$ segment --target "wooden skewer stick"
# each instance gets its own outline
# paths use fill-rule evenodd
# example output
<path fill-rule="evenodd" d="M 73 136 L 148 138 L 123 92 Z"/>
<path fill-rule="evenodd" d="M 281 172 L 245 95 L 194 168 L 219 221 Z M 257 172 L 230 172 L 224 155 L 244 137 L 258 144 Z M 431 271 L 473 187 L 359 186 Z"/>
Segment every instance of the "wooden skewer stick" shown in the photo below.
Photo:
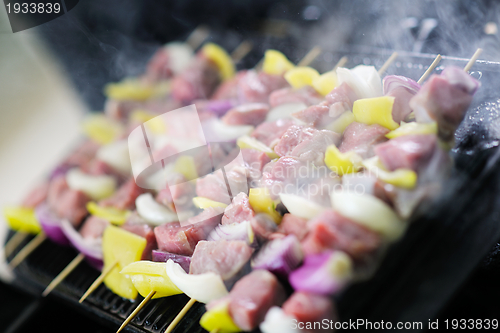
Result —
<path fill-rule="evenodd" d="M 398 57 L 398 53 L 397 52 L 393 52 L 392 54 L 386 61 L 378 71 L 379 75 L 382 75 L 388 68 L 394 60 Z"/>
<path fill-rule="evenodd" d="M 114 268 L 118 265 L 118 260 L 115 261 L 115 262 L 104 270 L 102 272 L 99 276 L 92 284 L 87 290 L 81 298 L 80 297 L 79 303 L 81 303 L 101 284 L 106 277 L 111 271 Z"/>
<path fill-rule="evenodd" d="M 320 47 L 318 46 L 316 46 L 308 52 L 298 63 L 297 66 L 308 66 L 322 51 Z"/>
<path fill-rule="evenodd" d="M 46 239 L 46 235 L 42 232 L 40 232 L 37 236 L 30 241 L 25 247 L 20 250 L 14 258 L 10 261 L 9 265 L 8 265 L 10 269 L 14 269 L 16 267 L 32 252 Z"/>
<path fill-rule="evenodd" d="M 156 293 L 156 291 L 151 291 L 146 297 L 137 307 L 125 320 L 117 331 L 116 333 L 118 333 L 123 330 L 138 313 Z"/>
<path fill-rule="evenodd" d="M 334 67 L 333 70 L 335 70 L 340 67 L 342 67 L 347 63 L 348 59 L 348 57 L 347 56 L 343 56 L 337 63 Z"/>
<path fill-rule="evenodd" d="M 190 34 L 186 40 L 186 43 L 191 46 L 193 50 L 197 49 L 209 35 L 209 31 L 208 27 L 204 25 L 200 25 Z"/>
<path fill-rule="evenodd" d="M 42 293 L 42 296 L 45 297 L 54 289 L 82 262 L 85 257 L 85 255 L 81 253 L 80 253 L 55 277 Z"/>
<path fill-rule="evenodd" d="M 196 302 L 196 300 L 192 298 L 189 301 L 183 308 L 179 313 L 169 325 L 165 331 L 165 333 L 169 333 L 173 331 L 173 330 L 180 321 L 188 311 Z"/>
<path fill-rule="evenodd" d="M 253 47 L 253 43 L 247 40 L 245 40 L 236 47 L 231 54 L 231 57 L 234 63 L 237 63 L 242 59 L 251 51 Z"/>
<path fill-rule="evenodd" d="M 483 50 L 482 48 L 478 48 L 474 54 L 464 68 L 464 71 L 467 72 L 469 71 L 476 61 L 482 52 Z"/>
<path fill-rule="evenodd" d="M 440 54 L 438 54 L 427 70 L 426 70 L 417 82 L 418 84 L 422 84 L 424 80 L 428 77 L 438 64 L 441 60 L 442 58 Z"/>
<path fill-rule="evenodd" d="M 9 240 L 6 244 L 4 248 L 5 259 L 6 258 L 8 258 L 13 251 L 27 238 L 28 234 L 24 232 L 16 232 Z"/>

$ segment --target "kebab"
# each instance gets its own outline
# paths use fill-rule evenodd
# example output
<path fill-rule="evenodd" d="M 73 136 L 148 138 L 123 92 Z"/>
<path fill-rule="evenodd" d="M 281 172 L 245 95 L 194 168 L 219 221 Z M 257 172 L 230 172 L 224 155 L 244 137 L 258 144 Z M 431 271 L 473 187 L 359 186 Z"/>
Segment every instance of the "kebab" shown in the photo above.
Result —
<path fill-rule="evenodd" d="M 169 327 L 168 329 L 167 327 L 167 331 L 169 331 L 173 328 L 175 324 L 178 320 L 176 320 L 180 317 L 177 317 L 174 321 Z M 188 303 L 188 307 L 192 305 L 193 302 L 192 301 Z M 183 312 L 184 313 L 186 309 L 183 309 L 185 310 L 181 312 L 181 316 Z M 204 258 L 206 259 L 204 261 L 208 260 L 208 258 Z M 134 313 L 136 313 L 135 310 Z M 146 299 L 148 298 L 147 296 Z M 242 194 L 241 192 L 240 194 Z"/>
<path fill-rule="evenodd" d="M 314 49 L 310 52 L 306 56 L 305 58 L 310 59 L 312 59 L 311 54 L 316 54 L 317 56 L 317 49 L 318 48 Z M 122 328 L 132 319 L 134 314 L 138 312 L 135 311 L 134 312 L 124 323 L 124 325 L 122 325 Z M 287 64 L 289 63 L 284 56 L 280 55 L 277 56 L 282 58 L 281 59 L 285 58 L 285 64 Z M 189 302 L 187 306 L 190 307 L 195 301 L 193 300 Z M 145 295 L 146 299 L 151 298 L 151 295 L 148 294 L 147 296 Z M 186 312 L 188 308 L 185 308 L 183 312 Z M 178 320 L 180 320 L 180 317 L 178 317 L 178 319 L 173 321 L 175 322 Z M 170 328 L 167 329 L 169 330 L 173 329 L 174 326 L 173 326 Z M 142 307 L 144 303 L 141 305 L 137 308 Z M 150 291 L 153 292 L 154 294 L 154 291 Z M 206 198 L 205 201 L 207 201 Z"/>

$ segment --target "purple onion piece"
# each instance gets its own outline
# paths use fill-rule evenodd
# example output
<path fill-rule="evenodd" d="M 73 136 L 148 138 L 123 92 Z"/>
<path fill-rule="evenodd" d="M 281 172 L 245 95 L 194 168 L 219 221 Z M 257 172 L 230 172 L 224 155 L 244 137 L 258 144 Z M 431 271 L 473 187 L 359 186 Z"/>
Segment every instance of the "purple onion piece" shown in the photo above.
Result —
<path fill-rule="evenodd" d="M 70 242 L 62 230 L 61 224 L 62 220 L 55 215 L 50 209 L 47 204 L 43 203 L 38 205 L 35 211 L 36 216 L 41 225 L 42 228 L 47 237 L 54 242 L 60 245 L 69 246 Z"/>
<path fill-rule="evenodd" d="M 450 84 L 458 86 L 466 91 L 468 94 L 473 95 L 477 90 L 480 86 L 480 82 L 471 76 L 462 69 L 458 67 L 454 66 L 447 66 L 440 75 L 444 76 Z"/>
<path fill-rule="evenodd" d="M 103 261 L 102 242 L 100 238 L 83 238 L 81 234 L 73 227 L 69 221 L 63 220 L 61 223 L 61 228 L 63 232 L 72 245 L 81 253 L 84 254 L 87 260 L 91 265 L 99 270 L 101 270 L 103 266 Z"/>
<path fill-rule="evenodd" d="M 403 87 L 407 89 L 414 94 L 415 94 L 420 90 L 421 86 L 415 81 L 409 78 L 403 76 L 393 75 L 389 75 L 383 78 L 383 85 L 384 95 L 399 87 Z"/>
<path fill-rule="evenodd" d="M 252 245 L 255 241 L 254 234 L 249 221 L 245 221 L 240 223 L 235 223 L 224 225 L 220 224 L 215 227 L 210 233 L 207 238 L 208 241 L 217 241 L 222 239 L 230 241 L 231 240 L 241 240 L 247 242 L 248 245 Z"/>
<path fill-rule="evenodd" d="M 219 116 L 223 115 L 228 111 L 235 106 L 237 106 L 235 102 L 231 100 L 212 100 L 207 102 L 206 108 Z"/>
<path fill-rule="evenodd" d="M 290 273 L 300 265 L 304 257 L 300 243 L 295 235 L 289 235 L 283 238 L 275 239 L 265 244 L 257 254 L 253 260 L 253 269 L 264 269 L 271 272 L 280 278 L 287 279 Z"/>
<path fill-rule="evenodd" d="M 187 273 L 189 273 L 189 269 L 191 261 L 191 257 L 171 253 L 159 250 L 153 250 L 152 253 L 152 258 L 154 262 L 166 262 L 169 260 L 167 259 L 172 259 L 174 262 L 179 264 L 186 272 Z"/>
<path fill-rule="evenodd" d="M 60 176 L 64 176 L 71 167 L 71 166 L 62 164 L 56 167 L 51 173 L 49 177 L 50 181 L 51 180 Z"/>
<path fill-rule="evenodd" d="M 333 295 L 341 290 L 348 283 L 352 276 L 352 264 L 349 257 L 345 253 L 338 251 L 326 251 L 322 253 L 306 256 L 304 263 L 301 267 L 294 271 L 289 276 L 289 281 L 294 290 L 301 291 L 310 292 L 323 295 Z M 338 273 L 337 265 L 343 265 L 343 269 L 339 270 L 343 273 Z"/>

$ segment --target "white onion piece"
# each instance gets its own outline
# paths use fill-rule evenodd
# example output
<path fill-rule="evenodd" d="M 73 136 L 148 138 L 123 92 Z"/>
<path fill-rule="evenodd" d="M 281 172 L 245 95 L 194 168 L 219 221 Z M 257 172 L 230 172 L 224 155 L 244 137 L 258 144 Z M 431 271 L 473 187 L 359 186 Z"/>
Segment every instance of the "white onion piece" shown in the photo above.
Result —
<path fill-rule="evenodd" d="M 187 274 L 179 264 L 170 259 L 167 262 L 166 268 L 167 274 L 173 283 L 188 296 L 202 303 L 208 303 L 213 300 L 219 299 L 227 295 L 228 293 L 221 276 L 212 272 L 201 274 Z"/>
<path fill-rule="evenodd" d="M 311 219 L 326 209 L 318 204 L 309 200 L 296 195 L 290 194 L 280 193 L 280 197 L 281 201 L 290 213 L 299 217 L 307 219 Z"/>
<path fill-rule="evenodd" d="M 303 331 L 296 326 L 298 322 L 295 318 L 284 313 L 281 307 L 276 306 L 272 306 L 268 311 L 263 322 L 261 323 L 259 327 L 262 333 L 298 333 Z"/>
<path fill-rule="evenodd" d="M 214 118 L 206 121 L 203 125 L 206 140 L 210 142 L 220 142 L 233 141 L 237 139 L 238 137 L 249 134 L 253 131 L 254 127 L 250 125 L 228 125 L 224 123 L 218 118 Z"/>
<path fill-rule="evenodd" d="M 282 104 L 271 109 L 268 113 L 266 119 L 266 121 L 275 121 L 279 119 L 287 118 L 291 118 L 293 113 L 295 113 L 303 110 L 307 108 L 307 105 L 303 103 L 285 103 L 287 104 Z"/>
<path fill-rule="evenodd" d="M 193 57 L 193 50 L 187 43 L 177 42 L 171 42 L 164 46 L 168 51 L 168 58 L 170 65 L 170 67 L 175 74 L 182 72 L 190 64 Z"/>
<path fill-rule="evenodd" d="M 136 200 L 136 206 L 138 214 L 147 221 L 152 224 L 157 225 L 174 222 L 179 220 L 177 214 L 171 211 L 166 207 L 159 203 L 155 201 L 151 193 L 145 193 L 138 196 Z"/>
<path fill-rule="evenodd" d="M 372 195 L 374 194 L 374 187 L 377 180 L 376 176 L 371 173 L 364 172 L 362 173 L 356 173 L 346 174 L 342 176 L 342 186 L 343 190 L 351 191 L 357 193 L 362 193 Z"/>
<path fill-rule="evenodd" d="M 112 176 L 106 175 L 89 175 L 76 168 L 75 168 L 68 171 L 66 175 L 66 180 L 69 187 L 74 190 L 78 190 L 83 192 L 93 199 L 98 200 L 108 197 L 113 194 L 116 188 L 116 180 Z"/>
<path fill-rule="evenodd" d="M 382 96 L 383 92 L 382 85 L 382 81 L 376 69 L 372 66 L 359 65 L 352 69 L 342 68 L 337 68 L 338 84 L 347 83 L 354 91 L 359 99 L 366 98 L 370 98 Z"/>
<path fill-rule="evenodd" d="M 333 208 L 342 215 L 384 236 L 387 240 L 392 241 L 397 240 L 404 232 L 406 228 L 406 223 L 399 218 L 396 214 L 389 206 L 379 199 L 373 196 L 365 194 L 356 194 L 355 192 L 343 191 L 332 192 L 331 199 Z"/>
<path fill-rule="evenodd" d="M 115 142 L 103 146 L 98 150 L 96 155 L 98 159 L 106 163 L 118 171 L 127 174 L 131 174 L 131 165 L 128 146 L 128 142 L 124 140 L 119 141 Z"/>

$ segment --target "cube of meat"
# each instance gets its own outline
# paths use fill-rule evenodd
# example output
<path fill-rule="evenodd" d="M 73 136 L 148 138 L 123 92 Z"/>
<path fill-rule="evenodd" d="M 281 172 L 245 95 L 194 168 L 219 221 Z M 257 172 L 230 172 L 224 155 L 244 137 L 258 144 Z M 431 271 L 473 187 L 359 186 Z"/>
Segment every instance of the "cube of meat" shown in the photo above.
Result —
<path fill-rule="evenodd" d="M 239 273 L 249 261 L 254 249 L 249 247 L 245 241 L 236 241 L 238 240 L 229 241 L 222 239 L 217 241 L 201 241 L 197 244 L 191 260 L 190 269 L 190 274 L 201 274 L 209 272 L 213 272 L 220 275 L 223 280 L 229 280 Z"/>
<path fill-rule="evenodd" d="M 239 193 L 248 191 L 246 170 L 244 166 L 239 166 L 232 168 L 225 168 L 226 172 L 227 184 L 222 170 L 219 170 L 202 178 L 197 179 L 196 186 L 196 192 L 198 196 L 204 197 L 219 202 L 230 204 L 231 200 L 229 194 L 230 190 L 232 195 Z"/>
<path fill-rule="evenodd" d="M 80 229 L 79 232 L 84 239 L 96 239 L 101 238 L 105 228 L 110 224 L 107 220 L 96 216 L 90 216 L 85 220 Z"/>
<path fill-rule="evenodd" d="M 228 311 L 235 324 L 244 331 L 252 331 L 263 321 L 268 310 L 273 306 L 282 304 L 286 297 L 284 289 L 273 274 L 264 270 L 255 270 L 241 279 L 235 284 L 229 295 L 219 300 L 213 301 L 206 305 L 208 310 L 224 302 L 228 302 Z"/>
<path fill-rule="evenodd" d="M 87 140 L 80 145 L 74 152 L 70 154 L 62 164 L 69 167 L 84 167 L 94 159 L 99 148 L 99 145 L 93 141 Z"/>
<path fill-rule="evenodd" d="M 324 98 L 312 87 L 307 85 L 301 88 L 297 89 L 290 87 L 285 88 L 273 91 L 269 96 L 269 103 L 271 107 L 275 107 L 279 105 L 290 103 L 303 103 L 309 106 L 318 104 L 322 102 Z"/>
<path fill-rule="evenodd" d="M 59 218 L 66 219 L 75 227 L 79 226 L 83 219 L 87 214 L 86 204 L 91 200 L 86 194 L 81 191 L 74 190 L 69 188 L 64 176 L 60 176 L 52 180 L 49 187 L 47 198 L 47 202 L 50 208 Z"/>
<path fill-rule="evenodd" d="M 135 209 L 135 202 L 138 196 L 146 192 L 146 191 L 138 186 L 137 185 L 133 178 L 131 178 L 126 182 L 111 196 L 107 198 L 102 200 L 99 204 L 105 207 L 113 207 L 122 210 L 131 210 Z"/>
<path fill-rule="evenodd" d="M 377 144 L 387 141 L 386 135 L 389 131 L 388 129 L 379 125 L 366 125 L 358 122 L 354 122 L 347 126 L 344 132 L 341 143 L 339 147 L 340 152 L 344 153 L 350 151 L 354 151 L 362 157 L 367 158 L 374 156 L 373 147 Z"/>
<path fill-rule="evenodd" d="M 251 134 L 251 136 L 260 141 L 271 148 L 275 146 L 275 145 L 288 128 L 294 124 L 293 120 L 289 119 L 280 119 L 273 121 L 265 122 L 258 126 Z"/>
<path fill-rule="evenodd" d="M 435 135 L 430 134 L 428 135 L 406 135 L 395 138 L 374 147 L 374 151 L 388 170 L 393 171 L 399 168 L 404 168 L 411 169 L 417 172 L 424 166 L 425 166 L 437 148 L 437 139 Z"/>
<path fill-rule="evenodd" d="M 49 182 L 42 182 L 44 183 L 40 184 L 31 190 L 28 194 L 24 199 L 21 205 L 24 207 L 29 208 L 34 208 L 46 200 L 48 194 L 49 188 Z"/>
<path fill-rule="evenodd" d="M 336 310 L 332 299 L 325 296 L 304 292 L 295 292 L 287 299 L 283 305 L 283 309 L 284 313 L 297 319 L 297 321 L 303 323 L 305 328 L 306 323 L 312 323 L 311 327 L 314 327 L 314 323 L 326 320 L 335 322 L 337 318 Z M 319 327 L 318 329 L 308 330 L 306 328 L 305 332 L 312 333 L 319 333 L 325 331 Z"/>
<path fill-rule="evenodd" d="M 254 70 L 247 70 L 238 81 L 238 96 L 241 102 L 256 103 L 268 103 L 269 95 L 274 91 L 289 86 L 283 76 L 279 75 L 271 75 L 264 72 L 258 72 Z"/>
<path fill-rule="evenodd" d="M 249 103 L 240 105 L 229 110 L 222 118 L 223 122 L 229 125 L 251 125 L 256 126 L 263 122 L 266 118 L 267 114 L 269 111 L 269 105 L 264 103 Z"/>
<path fill-rule="evenodd" d="M 307 226 L 308 220 L 304 218 L 299 217 L 289 213 L 284 215 L 282 220 L 278 228 L 278 232 L 282 233 L 286 235 L 290 235 L 291 234 L 296 236 L 299 241 L 304 239 L 308 232 L 308 228 Z"/>
<path fill-rule="evenodd" d="M 438 135 L 445 141 L 449 141 L 453 140 L 454 133 L 457 128 L 463 119 L 475 92 L 479 86 L 479 82 L 466 73 L 462 69 L 455 67 L 448 67 L 439 75 L 433 75 L 425 83 L 420 90 L 410 101 L 410 106 L 415 113 L 416 118 L 418 122 L 422 122 L 437 121 L 438 127 Z"/>
<path fill-rule="evenodd" d="M 256 215 L 249 203 L 249 199 L 247 193 L 242 192 L 233 198 L 233 199 L 231 204 L 225 208 L 223 217 L 222 218 L 221 224 L 225 224 L 240 223 L 244 221 L 249 221 Z"/>
<path fill-rule="evenodd" d="M 197 243 L 201 240 L 205 240 L 209 233 L 219 224 L 222 214 L 213 216 L 211 212 L 212 217 L 200 222 L 183 226 L 178 223 L 170 223 L 159 226 L 154 229 L 154 233 L 160 250 L 176 254 L 185 255 L 189 256 L 193 254 Z"/>
<path fill-rule="evenodd" d="M 327 210 L 309 221 L 308 227 L 309 232 L 302 242 L 303 251 L 307 254 L 318 254 L 328 249 L 346 251 L 354 260 L 362 260 L 370 257 L 379 247 L 381 243 L 380 236 L 374 232 L 346 218 L 332 210 Z"/>
<path fill-rule="evenodd" d="M 316 105 L 311 106 L 294 114 L 293 116 L 298 119 L 316 128 L 324 128 L 342 114 L 346 111 L 352 111 L 353 102 L 357 99 L 357 96 L 347 83 L 342 83 L 341 85 L 335 88 L 326 96 L 326 100 Z"/>
<path fill-rule="evenodd" d="M 246 149 L 241 149 L 242 156 L 246 166 L 248 169 L 248 175 L 251 181 L 257 181 L 261 178 L 263 169 L 265 165 L 271 161 L 271 160 L 267 154 L 263 152 L 258 150 L 245 148 Z"/>
<path fill-rule="evenodd" d="M 198 55 L 190 65 L 188 68 L 174 78 L 172 82 L 172 96 L 177 100 L 187 104 L 197 99 L 209 99 L 217 86 L 220 82 L 220 74 L 217 66 L 213 62 L 202 55 Z"/>
<path fill-rule="evenodd" d="M 292 125 L 283 135 L 274 148 L 275 152 L 280 156 L 293 156 L 297 157 L 302 161 L 308 161 L 312 162 L 317 166 L 323 165 L 324 153 L 329 145 L 337 145 L 340 141 L 340 136 L 336 133 L 326 130 L 317 130 L 313 128 L 295 125 Z"/>

